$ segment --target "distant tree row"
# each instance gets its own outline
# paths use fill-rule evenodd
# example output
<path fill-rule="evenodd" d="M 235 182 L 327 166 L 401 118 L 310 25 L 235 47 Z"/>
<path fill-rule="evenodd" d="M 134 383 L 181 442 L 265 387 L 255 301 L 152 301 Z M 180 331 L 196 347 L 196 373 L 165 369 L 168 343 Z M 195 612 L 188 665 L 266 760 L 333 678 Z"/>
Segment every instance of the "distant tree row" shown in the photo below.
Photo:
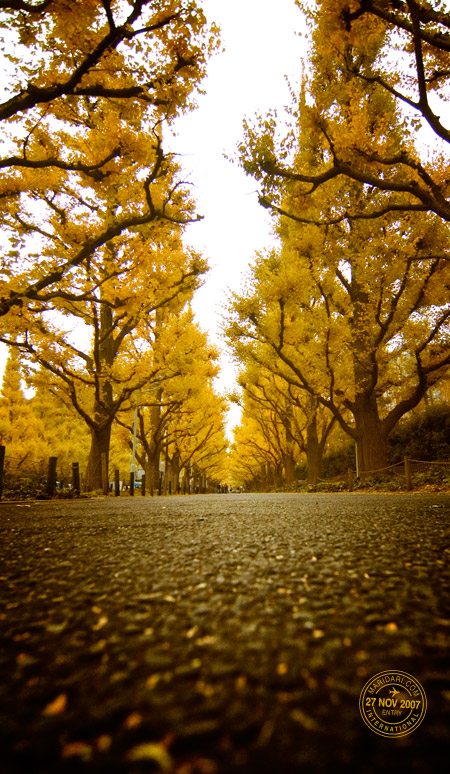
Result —
<path fill-rule="evenodd" d="M 123 483 L 129 484 L 133 442 L 134 418 L 136 414 L 136 469 L 141 468 L 146 473 L 147 490 L 152 494 L 159 491 L 163 480 L 165 491 L 185 491 L 192 481 L 218 483 L 227 476 L 227 442 L 224 429 L 226 405 L 224 400 L 214 392 L 210 383 L 214 367 L 211 362 L 212 350 L 205 350 L 206 336 L 196 329 L 198 347 L 184 362 L 184 373 L 167 379 L 163 388 L 149 389 L 138 396 L 139 403 L 134 406 L 128 402 L 117 415 L 111 429 L 110 460 L 110 480 L 115 469 L 119 470 Z M 27 377 L 27 369 L 22 367 L 18 350 L 11 349 L 5 369 L 0 397 L 0 444 L 6 447 L 6 473 L 5 486 L 14 488 L 14 479 L 33 480 L 46 478 L 48 457 L 57 456 L 57 475 L 62 484 L 70 485 L 73 462 L 79 462 L 84 490 L 93 488 L 88 476 L 91 445 L 89 427 L 77 411 L 56 379 L 43 369 L 33 374 L 31 382 Z M 201 354 L 210 376 L 198 372 Z M 94 399 L 87 389 L 85 397 L 86 406 Z M 33 389 L 26 389 L 24 374 Z"/>
<path fill-rule="evenodd" d="M 230 300 L 226 326 L 227 337 L 241 370 L 243 421 L 236 433 L 235 467 L 270 466 L 273 475 L 290 483 L 294 459 L 306 453 L 309 476 L 316 477 L 327 440 L 337 427 L 355 442 L 359 472 L 376 471 L 388 465 L 388 440 L 400 420 L 421 404 L 426 395 L 448 379 L 450 363 L 450 203 L 448 197 L 448 145 L 450 135 L 442 120 L 449 97 L 450 16 L 443 3 L 410 2 L 390 4 L 319 0 L 310 15 L 311 50 L 307 66 L 308 74 L 292 107 L 289 133 L 273 114 L 247 125 L 240 151 L 243 168 L 260 183 L 260 203 L 273 212 L 279 247 L 255 258 L 245 290 Z"/>

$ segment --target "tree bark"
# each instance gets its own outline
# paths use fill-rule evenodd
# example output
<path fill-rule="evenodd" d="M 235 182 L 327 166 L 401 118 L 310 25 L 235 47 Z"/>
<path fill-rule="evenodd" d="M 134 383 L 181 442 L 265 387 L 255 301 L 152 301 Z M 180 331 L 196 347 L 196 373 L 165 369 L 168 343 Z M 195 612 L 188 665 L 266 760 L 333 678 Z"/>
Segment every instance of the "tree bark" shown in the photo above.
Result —
<path fill-rule="evenodd" d="M 387 467 L 388 463 L 388 452 L 387 435 L 380 418 L 375 395 L 373 393 L 369 395 L 361 394 L 356 397 L 353 411 L 355 422 L 357 453 L 358 473 L 360 477 L 365 473 L 375 471 Z"/>
<path fill-rule="evenodd" d="M 171 462 L 172 489 L 173 493 L 177 493 L 179 489 L 180 464 L 180 455 L 178 451 L 176 451 Z"/>
<path fill-rule="evenodd" d="M 159 449 L 153 448 L 150 453 L 149 453 L 145 471 L 150 493 L 153 497 L 155 490 L 157 491 L 159 487 L 159 480 L 160 476 L 159 471 Z"/>
<path fill-rule="evenodd" d="M 107 471 L 108 469 L 110 442 L 113 419 L 113 388 L 107 371 L 112 367 L 116 353 L 113 332 L 112 310 L 107 304 L 101 303 L 99 312 L 98 333 L 95 344 L 96 356 L 99 364 L 98 375 L 98 389 L 94 409 L 94 422 L 91 426 L 91 445 L 86 476 L 86 491 L 103 491 L 107 495 L 108 489 L 104 484 L 102 476 L 102 454 L 105 455 Z M 106 484 L 109 476 L 106 476 Z"/>
<path fill-rule="evenodd" d="M 273 467 L 269 468 L 271 475 L 271 484 L 277 488 L 281 487 L 283 484 L 283 472 L 282 465 L 280 464 Z"/>
<path fill-rule="evenodd" d="M 102 476 L 102 454 L 106 454 L 107 468 L 108 466 L 112 422 L 110 421 L 91 428 L 91 445 L 86 474 L 86 491 L 104 491 Z M 108 493 L 108 489 L 106 489 L 105 495 Z"/>
<path fill-rule="evenodd" d="M 292 432 L 292 422 L 291 418 L 292 410 L 292 405 L 287 407 L 287 415 L 283 418 L 283 422 L 285 433 L 286 450 L 283 456 L 284 470 L 284 481 L 286 486 L 292 486 L 295 481 L 295 467 L 294 444 L 294 438 Z"/>
<path fill-rule="evenodd" d="M 323 452 L 323 448 L 319 441 L 317 427 L 317 416 L 315 412 L 311 417 L 306 428 L 306 438 L 305 449 L 307 465 L 307 479 L 309 484 L 314 485 L 320 476 Z"/>
<path fill-rule="evenodd" d="M 378 410 L 376 390 L 378 379 L 377 347 L 373 340 L 373 331 L 367 320 L 366 312 L 369 302 L 369 294 L 365 284 L 363 276 L 358 277 L 360 270 L 355 264 L 352 268 L 352 290 L 353 310 L 352 325 L 354 337 L 353 342 L 353 363 L 356 394 L 352 407 L 355 423 L 355 439 L 357 446 L 357 460 L 359 477 L 363 476 L 366 472 L 378 470 L 387 466 L 387 433 L 380 418 Z"/>
<path fill-rule="evenodd" d="M 151 439 L 149 453 L 149 472 L 150 490 L 152 494 L 155 489 L 159 490 L 160 474 L 159 468 L 160 464 L 161 430 L 160 426 L 161 408 L 159 402 L 161 399 L 162 391 L 160 388 L 157 393 L 158 404 L 151 406 Z"/>
<path fill-rule="evenodd" d="M 284 462 L 285 484 L 288 486 L 292 486 L 295 481 L 295 460 L 292 452 L 284 455 Z"/>

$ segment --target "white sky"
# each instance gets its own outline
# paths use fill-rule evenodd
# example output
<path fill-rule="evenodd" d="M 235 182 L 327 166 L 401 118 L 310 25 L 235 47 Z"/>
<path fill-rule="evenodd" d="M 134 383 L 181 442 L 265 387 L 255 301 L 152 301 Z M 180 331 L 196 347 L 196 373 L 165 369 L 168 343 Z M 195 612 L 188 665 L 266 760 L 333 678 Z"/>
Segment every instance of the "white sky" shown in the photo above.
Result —
<path fill-rule="evenodd" d="M 220 27 L 224 51 L 210 60 L 208 77 L 202 85 L 207 95 L 199 97 L 197 110 L 179 120 L 175 127 L 177 135 L 170 143 L 172 149 L 180 154 L 189 180 L 194 184 L 193 193 L 204 220 L 189 227 L 186 240 L 205 255 L 212 267 L 204 286 L 196 295 L 194 307 L 198 321 L 204 330 L 208 330 L 212 341 L 218 344 L 221 309 L 229 289 L 238 290 L 245 270 L 255 251 L 263 249 L 271 242 L 271 217 L 258 203 L 255 182 L 238 167 L 225 159 L 223 153 L 232 156 L 242 135 L 242 119 L 275 107 L 280 108 L 291 101 L 285 75 L 295 84 L 300 83 L 302 55 L 306 44 L 299 34 L 303 27 L 302 16 L 293 0 L 200 0 L 209 21 L 215 21 Z M 222 356 L 222 376 L 216 386 L 221 390 L 231 389 L 233 382 L 233 367 L 224 352 Z M 0 355 L 0 373 L 3 369 L 6 352 L 3 346 Z M 230 418 L 231 423 L 239 418 L 236 412 Z"/>
<path fill-rule="evenodd" d="M 243 134 L 242 122 L 244 118 L 289 104 L 290 96 L 286 75 L 293 86 L 300 83 L 305 41 L 299 34 L 304 27 L 301 13 L 292 0 L 202 0 L 205 13 L 220 26 L 222 42 L 225 51 L 211 59 L 207 78 L 203 85 L 206 95 L 199 98 L 197 110 L 179 120 L 176 125 L 178 135 L 173 142 L 173 149 L 183 155 L 182 163 L 195 186 L 193 192 L 204 220 L 189 227 L 186 239 L 208 258 L 211 270 L 204 286 L 196 295 L 194 305 L 196 316 L 202 328 L 209 331 L 212 341 L 219 343 L 220 311 L 229 290 L 239 290 L 244 273 L 254 253 L 270 244 L 272 223 L 270 215 L 258 204 L 255 181 L 247 177 L 241 169 L 224 158 L 224 153 L 232 157 Z M 222 374 L 216 385 L 221 391 L 233 386 L 234 370 L 224 351 L 221 358 Z M 238 420 L 239 412 L 232 409 L 230 424 Z"/>

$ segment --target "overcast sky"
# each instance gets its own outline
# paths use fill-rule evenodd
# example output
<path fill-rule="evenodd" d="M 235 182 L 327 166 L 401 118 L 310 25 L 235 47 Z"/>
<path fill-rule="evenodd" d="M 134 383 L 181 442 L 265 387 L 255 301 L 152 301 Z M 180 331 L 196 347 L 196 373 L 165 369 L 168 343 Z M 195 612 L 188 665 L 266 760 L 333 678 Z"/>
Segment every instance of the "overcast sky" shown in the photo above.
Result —
<path fill-rule="evenodd" d="M 255 183 L 236 165 L 225 159 L 224 154 L 232 156 L 243 134 L 242 123 L 245 116 L 250 117 L 274 107 L 281 109 L 291 101 L 286 75 L 294 86 L 300 83 L 302 55 L 305 50 L 305 41 L 300 34 L 304 27 L 301 13 L 292 0 L 202 0 L 208 19 L 219 23 L 224 51 L 211 60 L 207 79 L 203 86 L 207 94 L 199 98 L 199 109 L 177 121 L 177 136 L 171 143 L 173 149 L 182 154 L 183 164 L 195 186 L 193 191 L 204 220 L 189 227 L 186 239 L 208 258 L 211 270 L 204 286 L 196 295 L 194 306 L 197 318 L 203 329 L 209 330 L 213 341 L 218 340 L 221 311 L 228 289 L 238 290 L 249 262 L 255 253 L 271 243 L 271 216 L 258 204 Z M 232 386 L 233 368 L 224 353 L 222 360 L 222 377 L 217 384 L 221 390 Z"/>

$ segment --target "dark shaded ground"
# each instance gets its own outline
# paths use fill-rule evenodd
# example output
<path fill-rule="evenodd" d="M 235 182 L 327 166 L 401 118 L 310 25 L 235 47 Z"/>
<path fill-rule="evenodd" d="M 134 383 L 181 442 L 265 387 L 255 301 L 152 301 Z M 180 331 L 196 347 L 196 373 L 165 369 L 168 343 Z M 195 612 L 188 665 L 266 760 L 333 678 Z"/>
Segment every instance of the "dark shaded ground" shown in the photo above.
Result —
<path fill-rule="evenodd" d="M 106 772 L 129 774 L 165 769 L 178 774 L 254 774 L 304 772 L 435 772 L 447 767 L 450 751 L 450 496 L 433 495 L 279 495 L 273 494 L 120 499 L 0 505 L 2 650 L 0 770 L 11 773 Z M 359 715 L 358 698 L 365 681 L 386 668 L 411 672 L 424 686 L 428 699 L 427 717 L 415 732 L 401 739 L 384 739 L 367 728 Z"/>

